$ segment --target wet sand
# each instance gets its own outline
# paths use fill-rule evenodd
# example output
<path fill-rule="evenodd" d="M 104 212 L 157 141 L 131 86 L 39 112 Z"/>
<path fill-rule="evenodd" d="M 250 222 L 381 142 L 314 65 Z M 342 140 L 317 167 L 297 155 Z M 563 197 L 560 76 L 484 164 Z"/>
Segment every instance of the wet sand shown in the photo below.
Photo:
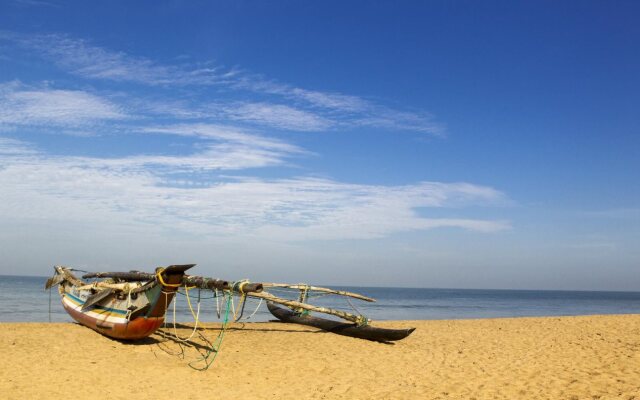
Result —
<path fill-rule="evenodd" d="M 204 373 L 187 366 L 198 359 L 204 343 L 199 334 L 213 341 L 218 334 L 219 323 L 205 325 L 188 345 L 182 345 L 161 332 L 142 342 L 131 344 L 110 339 L 80 325 L 69 323 L 0 323 L 0 397 L 7 399 L 55 398 L 172 399 L 417 399 L 640 399 L 640 315 L 596 316 L 438 321 L 395 321 L 376 324 L 389 327 L 418 327 L 410 337 L 393 345 L 370 342 L 317 331 L 312 328 L 280 323 L 232 324 L 226 333 L 220 353 L 212 366 Z M 181 336 L 189 336 L 192 327 L 184 326 L 177 331 Z"/>

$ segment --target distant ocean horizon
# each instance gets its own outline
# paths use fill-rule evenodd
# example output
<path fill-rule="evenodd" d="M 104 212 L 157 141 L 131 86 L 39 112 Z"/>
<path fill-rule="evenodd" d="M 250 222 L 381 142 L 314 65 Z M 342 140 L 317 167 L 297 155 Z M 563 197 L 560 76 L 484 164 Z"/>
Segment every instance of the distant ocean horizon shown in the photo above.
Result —
<path fill-rule="evenodd" d="M 353 308 L 374 320 L 423 320 L 563 316 L 609 314 L 640 314 L 640 292 L 614 291 L 519 290 L 497 289 L 453 289 L 333 286 L 337 289 L 357 292 L 376 299 L 374 304 L 351 299 L 351 305 L 342 298 L 331 296 L 314 299 L 311 303 L 355 312 Z M 51 291 L 51 304 L 49 300 L 49 290 L 43 290 L 47 277 L 0 275 L 0 322 L 64 322 L 72 320 L 62 307 L 57 290 Z M 216 303 L 209 292 L 201 292 L 201 320 L 208 322 L 219 321 L 216 314 Z M 257 309 L 258 301 L 249 301 L 245 308 L 244 317 L 254 314 L 247 322 L 267 321 L 273 318 L 264 305 Z M 176 319 L 180 322 L 193 321 L 184 296 L 176 296 Z M 199 292 L 194 289 L 191 293 L 194 306 Z M 173 304 L 169 310 L 167 320 L 172 321 Z"/>

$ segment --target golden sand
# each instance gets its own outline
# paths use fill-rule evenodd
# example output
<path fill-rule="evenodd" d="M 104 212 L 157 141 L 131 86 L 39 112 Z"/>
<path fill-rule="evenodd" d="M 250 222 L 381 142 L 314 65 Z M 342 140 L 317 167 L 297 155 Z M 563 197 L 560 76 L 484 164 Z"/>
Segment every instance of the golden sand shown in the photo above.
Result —
<path fill-rule="evenodd" d="M 640 399 L 640 315 L 602 316 L 496 319 L 448 321 L 396 321 L 377 324 L 390 327 L 418 327 L 410 337 L 393 345 L 376 343 L 320 332 L 311 328 L 279 323 L 234 324 L 227 332 L 218 358 L 207 372 L 197 372 L 187 365 L 199 355 L 196 346 L 183 346 L 158 334 L 143 343 L 129 344 L 110 339 L 80 325 L 69 323 L 0 323 L 0 398 L 13 399 L 49 398 L 60 399 L 102 398 L 107 399 L 484 399 Z M 210 338 L 216 338 L 218 325 L 208 325 L 201 333 Z M 189 335 L 187 327 L 179 330 L 180 335 Z"/>

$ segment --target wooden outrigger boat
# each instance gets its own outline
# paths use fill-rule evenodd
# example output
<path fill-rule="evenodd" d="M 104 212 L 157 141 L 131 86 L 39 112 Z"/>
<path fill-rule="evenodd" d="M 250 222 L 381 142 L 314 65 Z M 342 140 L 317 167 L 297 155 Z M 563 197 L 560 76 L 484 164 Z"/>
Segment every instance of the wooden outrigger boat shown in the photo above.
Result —
<path fill-rule="evenodd" d="M 194 264 L 159 267 L 153 274 L 136 271 L 87 273 L 81 278 L 93 281 L 85 281 L 75 276 L 72 269 L 61 266 L 54 266 L 55 275 L 47 281 L 45 288 L 49 289 L 57 285 L 64 309 L 79 323 L 112 338 L 127 340 L 136 340 L 151 336 L 164 322 L 167 309 L 180 288 L 197 288 L 202 290 L 221 291 L 229 296 L 235 295 L 266 300 L 269 311 L 281 321 L 302 324 L 343 335 L 364 339 L 385 342 L 400 340 L 412 333 L 414 329 L 389 329 L 370 326 L 370 320 L 362 315 L 358 315 L 335 309 L 315 306 L 306 302 L 310 293 L 317 293 L 342 296 L 367 301 L 376 301 L 361 294 L 300 284 L 295 285 L 275 283 L 252 283 L 246 280 L 232 283 L 228 281 L 185 274 Z M 277 290 L 288 290 L 299 293 L 296 300 L 276 296 L 264 290 L 270 288 Z M 341 318 L 344 322 L 310 316 L 309 312 L 318 312 Z"/>
<path fill-rule="evenodd" d="M 416 328 L 398 329 L 391 329 L 375 327 L 368 325 L 360 325 L 355 324 L 315 317 L 299 313 L 289 309 L 282 308 L 271 302 L 267 302 L 267 306 L 270 312 L 281 321 L 300 324 L 310 326 L 341 335 L 368 340 L 383 342 L 397 341 L 405 338 L 413 332 Z"/>
<path fill-rule="evenodd" d="M 77 322 L 108 336 L 119 339 L 135 340 L 149 336 L 163 324 L 166 310 L 183 280 L 184 272 L 195 265 L 173 265 L 158 273 L 158 278 L 145 283 L 140 281 L 124 282 L 102 282 L 88 283 L 79 279 L 67 268 L 58 266 L 54 267 L 56 274 L 47 281 L 46 289 L 58 284 L 63 307 Z"/>

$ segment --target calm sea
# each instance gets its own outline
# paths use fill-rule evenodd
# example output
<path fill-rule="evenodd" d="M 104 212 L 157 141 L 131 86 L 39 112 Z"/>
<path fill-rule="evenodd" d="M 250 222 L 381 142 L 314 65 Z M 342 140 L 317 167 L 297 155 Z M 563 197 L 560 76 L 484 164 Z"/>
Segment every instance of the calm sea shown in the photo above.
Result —
<path fill-rule="evenodd" d="M 357 287 L 333 287 L 339 289 L 357 292 L 377 299 L 376 304 L 352 300 L 352 304 L 364 314 L 375 320 L 404 319 L 454 319 L 539 316 L 640 313 L 640 292 L 551 291 L 523 290 L 422 289 Z M 62 308 L 56 289 L 51 293 L 51 308 L 49 308 L 49 291 L 43 290 L 47 277 L 0 276 L 0 322 L 45 322 L 51 320 L 55 322 L 72 321 Z M 204 321 L 213 322 L 217 321 L 215 300 L 210 292 L 201 292 L 201 316 Z M 352 308 L 344 299 L 331 297 L 314 298 L 312 304 L 341 308 L 348 311 Z M 176 320 L 182 322 L 192 321 L 184 296 L 177 296 Z M 265 321 L 272 318 L 263 304 L 250 321 Z M 250 301 L 244 311 L 245 318 L 253 313 L 259 303 Z M 198 290 L 192 290 L 194 306 L 198 295 Z"/>

